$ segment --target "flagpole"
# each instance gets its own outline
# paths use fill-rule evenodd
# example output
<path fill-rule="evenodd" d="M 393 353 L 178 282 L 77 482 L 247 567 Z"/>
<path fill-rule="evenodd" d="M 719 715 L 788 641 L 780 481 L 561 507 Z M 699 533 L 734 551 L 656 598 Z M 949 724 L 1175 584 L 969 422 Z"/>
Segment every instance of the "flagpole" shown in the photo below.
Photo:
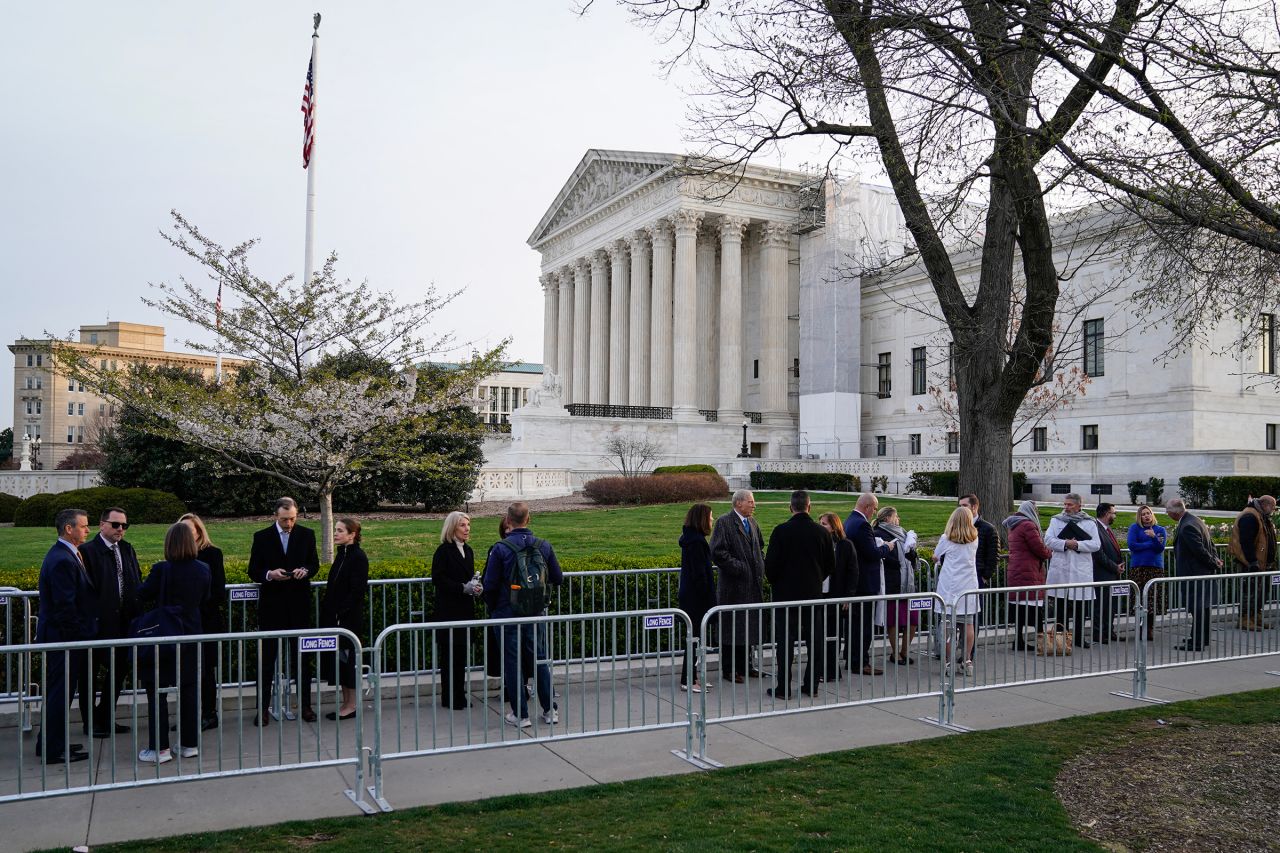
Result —
<path fill-rule="evenodd" d="M 313 128 L 310 141 L 310 153 L 307 164 L 306 210 L 304 250 L 304 288 L 309 287 L 314 274 L 314 237 L 316 206 L 316 165 L 315 134 Z M 311 107 L 312 113 L 311 121 L 314 126 L 314 114 L 318 83 L 318 28 L 320 24 L 321 16 L 318 12 L 313 15 L 313 28 L 310 74 Z M 311 359 L 304 357 L 304 364 Z"/>

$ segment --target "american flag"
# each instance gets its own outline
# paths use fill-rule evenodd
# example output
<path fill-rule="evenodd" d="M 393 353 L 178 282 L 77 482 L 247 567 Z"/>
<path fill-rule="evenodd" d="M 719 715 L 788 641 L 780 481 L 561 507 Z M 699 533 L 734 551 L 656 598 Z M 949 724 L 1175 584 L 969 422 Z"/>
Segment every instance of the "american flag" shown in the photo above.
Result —
<path fill-rule="evenodd" d="M 219 283 L 215 308 L 215 316 L 216 328 L 220 333 L 220 325 L 222 306 L 222 284 L 221 281 Z"/>
<path fill-rule="evenodd" d="M 315 112 L 316 94 L 314 72 L 315 44 L 313 39 L 313 49 L 311 58 L 309 62 L 301 108 L 304 118 L 303 163 L 304 169 L 308 168 L 315 137 Z"/>

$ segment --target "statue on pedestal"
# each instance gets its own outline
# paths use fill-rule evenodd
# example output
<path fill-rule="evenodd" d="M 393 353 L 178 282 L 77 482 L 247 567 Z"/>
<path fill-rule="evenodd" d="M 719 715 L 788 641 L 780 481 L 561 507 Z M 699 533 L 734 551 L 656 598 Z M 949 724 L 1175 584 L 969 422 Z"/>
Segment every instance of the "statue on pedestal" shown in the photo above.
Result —
<path fill-rule="evenodd" d="M 32 440 L 29 433 L 24 433 L 22 450 L 20 458 L 20 471 L 27 472 L 32 471 L 32 457 L 31 446 Z"/>

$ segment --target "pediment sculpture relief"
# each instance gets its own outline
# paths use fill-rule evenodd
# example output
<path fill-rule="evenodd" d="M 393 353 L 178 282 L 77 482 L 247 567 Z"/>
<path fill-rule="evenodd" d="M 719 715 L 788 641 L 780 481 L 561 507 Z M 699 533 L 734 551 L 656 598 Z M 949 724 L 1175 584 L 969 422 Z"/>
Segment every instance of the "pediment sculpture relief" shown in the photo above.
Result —
<path fill-rule="evenodd" d="M 591 165 L 575 185 L 560 207 L 546 230 L 551 231 L 582 216 L 605 201 L 618 195 L 664 168 L 665 164 L 649 164 L 614 162 L 598 162 Z"/>

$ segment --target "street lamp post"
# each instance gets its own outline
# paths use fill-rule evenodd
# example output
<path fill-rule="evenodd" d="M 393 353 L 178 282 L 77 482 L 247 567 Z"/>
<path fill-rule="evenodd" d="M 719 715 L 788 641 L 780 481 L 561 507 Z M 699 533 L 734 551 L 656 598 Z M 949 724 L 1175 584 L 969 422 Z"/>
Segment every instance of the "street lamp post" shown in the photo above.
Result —
<path fill-rule="evenodd" d="M 747 442 L 747 433 L 749 422 L 749 420 L 744 419 L 742 423 L 742 442 L 738 458 L 750 458 L 750 454 Z"/>
<path fill-rule="evenodd" d="M 33 470 L 40 470 L 41 466 L 40 459 L 41 438 L 38 436 L 31 440 L 30 447 L 30 462 Z"/>

